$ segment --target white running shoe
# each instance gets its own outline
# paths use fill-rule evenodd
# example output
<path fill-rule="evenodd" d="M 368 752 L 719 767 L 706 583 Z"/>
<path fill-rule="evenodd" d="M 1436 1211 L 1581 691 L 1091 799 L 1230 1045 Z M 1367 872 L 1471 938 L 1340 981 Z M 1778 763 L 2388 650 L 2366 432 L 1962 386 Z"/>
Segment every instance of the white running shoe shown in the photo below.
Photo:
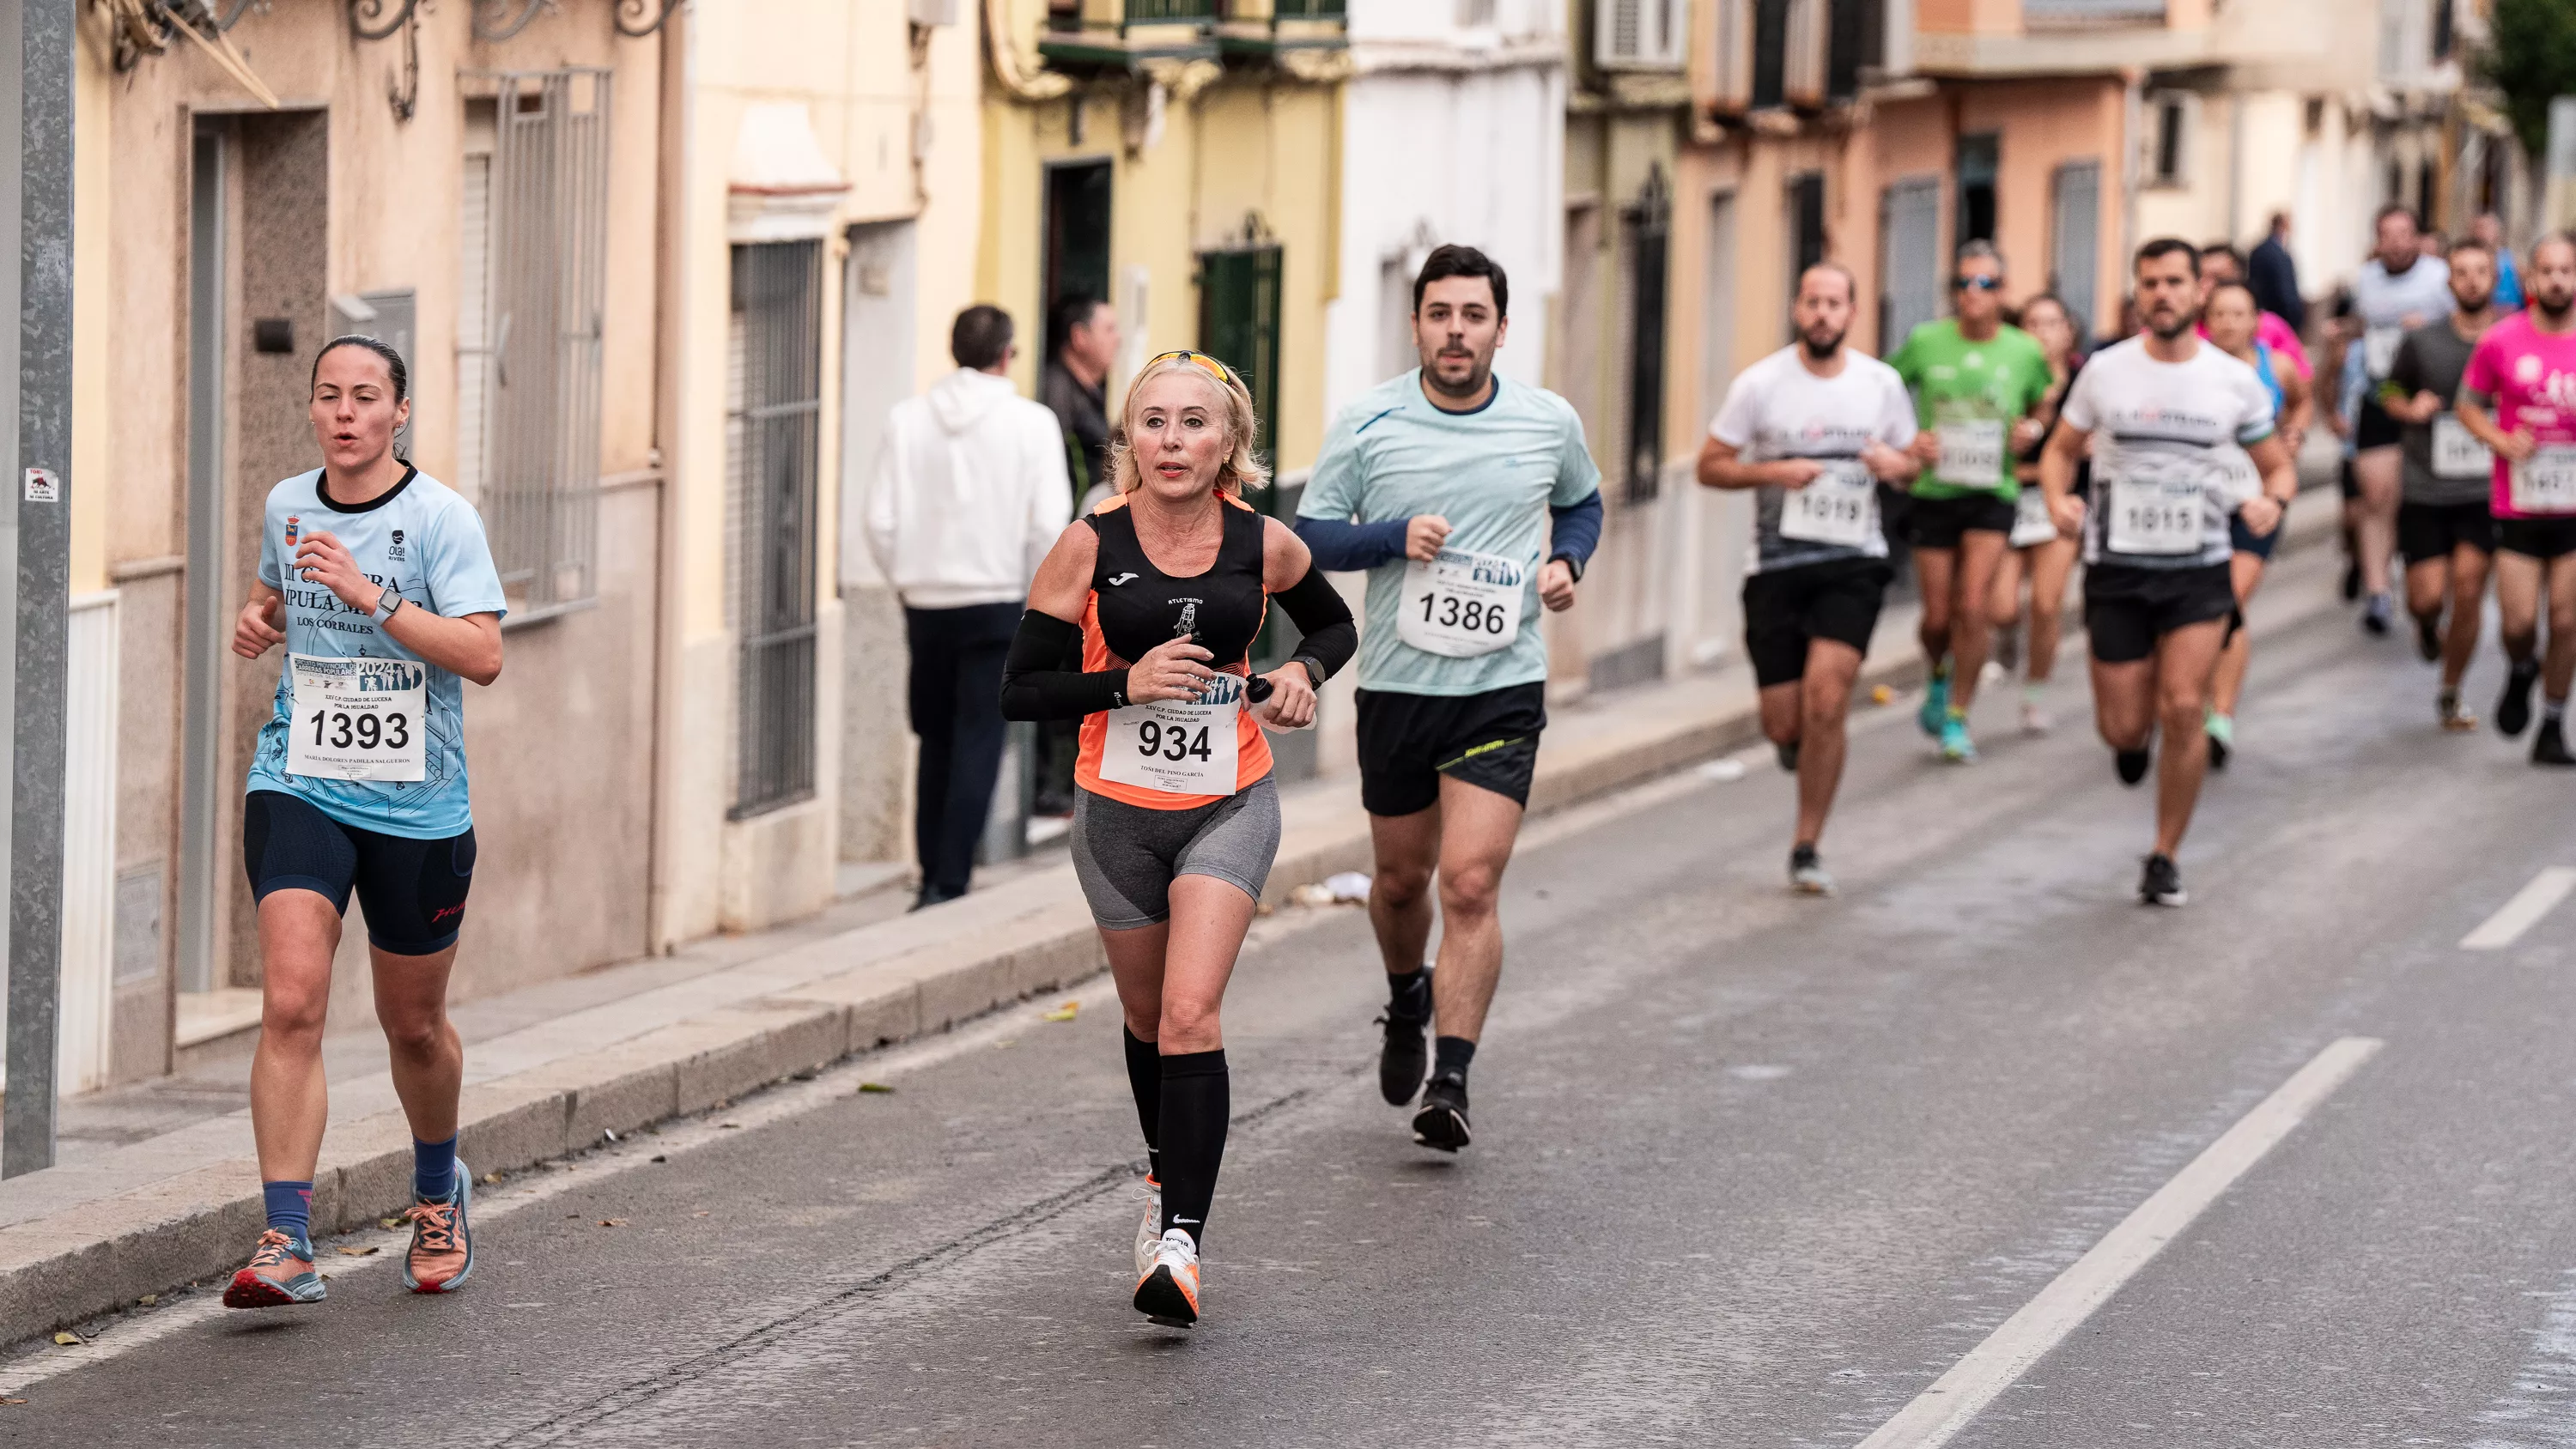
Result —
<path fill-rule="evenodd" d="M 1187 1231 L 1176 1227 L 1161 1235 L 1151 1265 L 1138 1284 L 1133 1299 L 1134 1306 L 1154 1322 L 1168 1326 L 1191 1327 L 1198 1318 L 1200 1282 L 1198 1254 L 1195 1243 Z"/>
<path fill-rule="evenodd" d="M 2043 706 L 2035 700 L 2025 699 L 2020 706 L 2020 728 L 2024 734 L 2034 736 L 2046 735 L 2053 727 L 2053 718 Z"/>
<path fill-rule="evenodd" d="M 1136 1232 L 1134 1244 L 1134 1259 L 1137 1275 L 1141 1279 L 1150 1273 L 1161 1237 L 1161 1188 L 1157 1179 L 1150 1175 L 1145 1179 L 1146 1207 Z"/>
<path fill-rule="evenodd" d="M 2003 663 L 1990 657 L 1981 667 L 1979 677 L 1981 686 L 1998 684 L 2009 678 L 2009 672 Z"/>

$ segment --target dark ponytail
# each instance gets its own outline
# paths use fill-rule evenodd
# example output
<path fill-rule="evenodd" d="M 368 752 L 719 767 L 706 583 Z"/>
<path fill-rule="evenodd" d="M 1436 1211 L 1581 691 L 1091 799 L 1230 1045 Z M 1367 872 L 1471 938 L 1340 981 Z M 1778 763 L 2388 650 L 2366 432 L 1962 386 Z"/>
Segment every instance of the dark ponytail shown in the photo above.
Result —
<path fill-rule="evenodd" d="M 313 366 L 313 377 L 308 383 L 308 395 L 314 385 L 318 384 L 318 371 L 320 360 L 335 350 L 347 347 L 363 348 L 378 356 L 386 364 L 393 393 L 393 400 L 397 403 L 407 400 L 408 377 L 406 364 L 400 354 L 393 346 L 373 336 L 361 334 L 347 334 L 327 341 L 317 354 Z"/>

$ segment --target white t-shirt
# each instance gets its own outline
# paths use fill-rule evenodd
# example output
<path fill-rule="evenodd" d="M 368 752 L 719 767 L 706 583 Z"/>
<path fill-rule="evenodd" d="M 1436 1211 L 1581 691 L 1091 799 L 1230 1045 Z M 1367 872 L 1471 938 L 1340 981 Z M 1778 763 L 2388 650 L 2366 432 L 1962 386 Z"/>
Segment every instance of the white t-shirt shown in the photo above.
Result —
<path fill-rule="evenodd" d="M 2455 304 L 2448 288 L 2449 272 L 2446 260 L 2423 256 L 2401 273 L 2392 274 L 2375 258 L 2366 263 L 2357 275 L 2353 292 L 2354 309 L 2365 330 L 2360 345 L 2363 350 L 2365 375 L 2374 384 L 2386 378 L 2407 329 L 2450 316 Z"/>
<path fill-rule="evenodd" d="M 1846 349 L 1842 371 L 1831 377 L 1819 377 L 1802 365 L 1800 344 L 1792 344 L 1750 365 L 1734 379 L 1709 432 L 1719 441 L 1738 449 L 1741 461 L 1754 463 L 1793 458 L 1816 458 L 1835 470 L 1845 488 L 1860 493 L 1858 456 L 1871 440 L 1902 450 L 1916 437 L 1917 421 L 1913 402 L 1897 372 L 1883 361 Z M 1830 528 L 1804 527 L 1792 518 L 1790 535 L 1782 531 L 1790 490 L 1765 484 L 1756 490 L 1756 530 L 1746 572 L 1761 573 L 1846 558 L 1885 558 L 1889 552 L 1876 510 L 1877 484 L 1870 479 L 1866 517 L 1854 543 L 1825 541 Z M 1833 478 L 1819 478 L 1809 490 L 1832 487 Z"/>
<path fill-rule="evenodd" d="M 2229 518 L 2240 500 L 2230 454 L 2272 435 L 2275 413 L 2270 393 L 2252 367 L 2197 338 L 2189 360 L 2169 364 L 2149 356 L 2143 334 L 2095 352 L 2077 376 L 2061 411 L 2067 426 L 2093 433 L 2094 506 L 2089 510 L 2085 534 L 2085 561 L 2151 568 L 2184 568 L 2227 563 L 2231 553 Z"/>

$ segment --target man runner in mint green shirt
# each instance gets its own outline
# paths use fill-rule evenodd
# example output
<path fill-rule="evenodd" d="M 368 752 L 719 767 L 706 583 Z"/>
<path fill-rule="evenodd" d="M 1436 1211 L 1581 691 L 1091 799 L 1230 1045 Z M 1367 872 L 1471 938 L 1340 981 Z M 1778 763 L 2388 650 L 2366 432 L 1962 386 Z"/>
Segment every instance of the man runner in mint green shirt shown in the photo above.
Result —
<path fill-rule="evenodd" d="M 1908 524 L 1922 597 L 1919 635 L 1931 672 L 1919 723 L 1952 762 L 1975 759 L 1966 717 L 1990 646 L 1986 601 L 2018 520 L 2015 463 L 2042 431 L 2033 414 L 2053 383 L 2045 352 L 2033 337 L 2001 321 L 2004 265 L 1991 243 L 1970 240 L 1958 252 L 1953 281 L 1954 317 L 1918 325 L 1889 361 L 1914 395 L 1921 429 L 1913 450 L 1924 469 L 1914 486 Z M 2042 511 L 2029 520 L 2030 532 L 2054 531 Z"/>
<path fill-rule="evenodd" d="M 1376 861 L 1369 906 L 1390 986 L 1380 1090 L 1391 1106 L 1422 1098 L 1412 1125 L 1417 1142 L 1453 1153 L 1469 1143 L 1466 1078 L 1503 962 L 1497 898 L 1529 791 L 1545 712 L 1546 657 L 1539 612 L 1567 609 L 1601 530 L 1598 476 L 1572 405 L 1550 391 L 1493 376 L 1492 361 L 1507 332 L 1508 283 L 1501 267 L 1473 247 L 1438 247 L 1416 277 L 1412 324 L 1421 366 L 1366 392 L 1335 419 L 1300 502 L 1296 530 L 1322 569 L 1368 571 L 1356 715 L 1362 802 L 1370 816 Z M 1436 970 L 1424 966 L 1436 873 L 1441 935 Z M 1437 1032 L 1427 1087 L 1423 1032 L 1436 1016 Z"/>

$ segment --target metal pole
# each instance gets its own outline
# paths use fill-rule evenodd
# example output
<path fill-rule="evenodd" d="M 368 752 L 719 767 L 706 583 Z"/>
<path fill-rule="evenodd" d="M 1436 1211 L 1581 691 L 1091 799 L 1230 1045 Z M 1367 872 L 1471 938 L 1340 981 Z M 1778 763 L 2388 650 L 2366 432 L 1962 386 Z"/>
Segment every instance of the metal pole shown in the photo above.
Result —
<path fill-rule="evenodd" d="M 5 1105 L 0 1105 L 0 1178 L 49 1167 L 54 1162 L 57 1037 L 62 898 L 70 484 L 74 0 L 11 0 L 0 8 L 15 12 L 14 52 L 20 80 L 18 209 L 20 280 L 17 383 L 18 539 Z"/>

